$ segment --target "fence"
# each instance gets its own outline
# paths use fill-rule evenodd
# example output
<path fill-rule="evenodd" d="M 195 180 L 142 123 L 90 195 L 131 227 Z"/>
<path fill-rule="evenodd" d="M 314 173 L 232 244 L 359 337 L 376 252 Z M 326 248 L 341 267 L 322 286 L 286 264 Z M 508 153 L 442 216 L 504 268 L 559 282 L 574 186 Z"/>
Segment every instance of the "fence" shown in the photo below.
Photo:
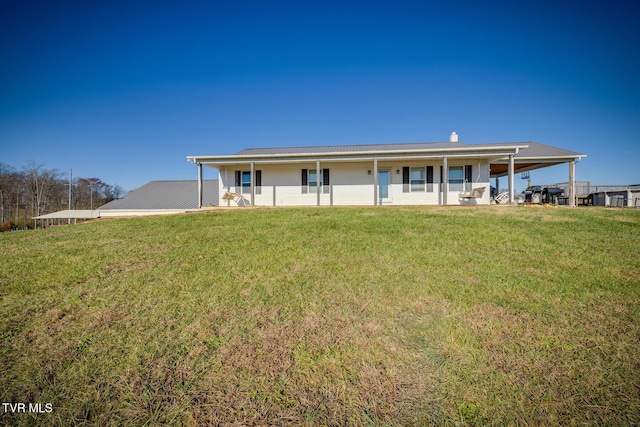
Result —
<path fill-rule="evenodd" d="M 618 207 L 629 206 L 640 207 L 640 185 L 591 185 L 589 181 L 575 181 L 576 203 L 586 205 L 592 204 L 594 205 Z M 554 184 L 541 186 L 542 188 L 549 187 L 556 187 L 564 189 L 565 198 L 569 195 L 569 182 L 563 182 Z M 569 203 L 565 199 L 562 202 Z"/>
<path fill-rule="evenodd" d="M 590 181 L 575 181 L 575 192 L 577 197 L 583 196 L 587 196 L 593 192 L 593 188 L 590 184 Z M 565 196 L 569 196 L 569 191 L 570 185 L 567 181 L 562 183 L 558 183 L 549 185 L 541 186 L 544 187 L 554 187 L 563 188 Z"/>

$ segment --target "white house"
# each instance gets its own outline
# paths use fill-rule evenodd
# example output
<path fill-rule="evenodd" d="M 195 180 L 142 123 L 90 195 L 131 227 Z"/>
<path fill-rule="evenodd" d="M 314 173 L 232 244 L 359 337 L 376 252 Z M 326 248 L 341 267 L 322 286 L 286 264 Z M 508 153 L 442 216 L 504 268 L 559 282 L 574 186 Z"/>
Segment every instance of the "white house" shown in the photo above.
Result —
<path fill-rule="evenodd" d="M 202 166 L 214 167 L 219 171 L 218 206 L 249 205 L 264 206 L 387 205 L 437 205 L 490 204 L 490 179 L 509 175 L 509 200 L 514 201 L 514 174 L 562 163 L 569 163 L 569 179 L 574 180 L 575 163 L 585 155 L 533 142 L 513 143 L 467 144 L 459 142 L 455 131 L 448 142 L 268 148 L 250 148 L 231 155 L 188 156 L 187 160 L 198 165 L 198 206 L 203 206 Z"/>

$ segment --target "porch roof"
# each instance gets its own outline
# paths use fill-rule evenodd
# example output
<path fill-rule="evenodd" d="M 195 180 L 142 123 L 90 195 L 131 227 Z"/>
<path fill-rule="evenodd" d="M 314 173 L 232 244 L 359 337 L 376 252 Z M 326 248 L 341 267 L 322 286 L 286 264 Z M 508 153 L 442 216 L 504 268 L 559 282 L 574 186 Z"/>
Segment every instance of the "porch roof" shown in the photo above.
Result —
<path fill-rule="evenodd" d="M 528 142 L 528 147 L 519 151 L 519 152 L 514 158 L 514 173 L 529 171 L 578 160 L 587 155 L 535 142 Z M 496 160 L 491 162 L 490 167 L 490 173 L 491 177 L 500 177 L 508 175 L 508 158 Z"/>
<path fill-rule="evenodd" d="M 577 160 L 587 155 L 531 141 L 527 142 L 492 143 L 482 144 L 467 144 L 460 142 L 431 142 L 388 144 L 339 145 L 259 148 L 248 148 L 229 155 L 188 156 L 187 160 L 193 163 L 213 167 L 232 164 L 261 163 L 296 163 L 314 161 L 357 161 L 377 159 L 414 159 L 454 157 L 487 159 L 491 166 L 490 171 L 491 177 L 508 176 L 508 163 L 510 154 L 514 156 L 514 172 L 522 172 Z"/>
<path fill-rule="evenodd" d="M 404 159 L 462 157 L 486 158 L 490 160 L 498 160 L 515 154 L 528 147 L 528 143 L 469 144 L 457 142 L 437 142 L 433 143 L 374 144 L 333 146 L 284 147 L 276 148 L 249 148 L 232 155 L 194 156 L 188 156 L 187 160 L 193 163 L 215 167 L 228 164 L 248 163 L 252 162 L 261 163 L 296 163 L 312 161 L 357 161 L 373 159 Z"/>

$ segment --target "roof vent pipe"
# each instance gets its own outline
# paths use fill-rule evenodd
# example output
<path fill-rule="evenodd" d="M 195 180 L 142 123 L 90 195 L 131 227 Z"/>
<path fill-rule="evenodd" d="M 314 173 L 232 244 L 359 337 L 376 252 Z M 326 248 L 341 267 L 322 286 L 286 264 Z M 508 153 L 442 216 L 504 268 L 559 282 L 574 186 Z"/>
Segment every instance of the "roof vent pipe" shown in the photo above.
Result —
<path fill-rule="evenodd" d="M 458 142 L 458 135 L 455 131 L 451 133 L 450 138 L 450 142 Z"/>

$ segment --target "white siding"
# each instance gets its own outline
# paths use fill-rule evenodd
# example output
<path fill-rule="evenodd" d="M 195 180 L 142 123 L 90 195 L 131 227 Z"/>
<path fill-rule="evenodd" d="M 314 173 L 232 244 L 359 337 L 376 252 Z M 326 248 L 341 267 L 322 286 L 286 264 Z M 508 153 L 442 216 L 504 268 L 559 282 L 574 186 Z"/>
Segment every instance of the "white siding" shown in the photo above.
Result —
<path fill-rule="evenodd" d="M 485 161 L 472 160 L 454 159 L 449 159 L 448 166 L 457 166 L 472 165 L 472 188 L 480 188 L 485 187 L 485 190 L 481 199 L 460 199 L 461 191 L 448 191 L 448 205 L 473 205 L 490 204 L 490 175 L 489 164 Z"/>
<path fill-rule="evenodd" d="M 396 205 L 436 205 L 440 204 L 439 195 L 439 182 L 440 178 L 439 171 L 440 162 L 428 161 L 396 162 L 380 162 L 378 169 L 391 169 L 391 175 L 390 203 Z M 403 192 L 403 167 L 414 167 L 425 168 L 428 166 L 433 166 L 433 180 L 432 191 L 426 191 L 426 181 L 425 184 L 425 191 L 412 192 L 410 187 L 408 192 Z M 425 181 L 426 179 L 426 171 L 425 173 Z"/>
<path fill-rule="evenodd" d="M 440 160 L 410 161 L 378 161 L 378 170 L 390 170 L 389 200 L 378 201 L 379 204 L 408 205 L 437 205 L 442 203 L 442 193 L 440 189 Z M 255 206 L 317 206 L 317 193 L 303 193 L 301 183 L 301 169 L 316 170 L 316 162 L 304 163 L 270 164 L 256 164 L 255 169 L 261 171 L 262 184 L 260 194 L 256 190 L 255 199 Z M 373 161 L 369 162 L 320 162 L 320 169 L 330 169 L 330 192 L 326 194 L 321 186 L 320 205 L 374 205 L 374 168 Z M 461 191 L 449 191 L 448 196 L 449 205 L 462 204 L 489 204 L 490 199 L 489 182 L 489 165 L 485 162 L 457 160 L 449 159 L 449 166 L 472 164 L 473 180 L 473 188 L 486 187 L 482 199 L 463 200 L 459 198 Z M 403 167 L 425 167 L 433 165 L 433 192 L 403 192 Z M 240 190 L 235 188 L 235 170 L 249 171 L 249 165 L 230 165 L 220 169 L 219 189 L 220 199 L 220 206 L 235 206 L 234 202 L 228 203 L 221 198 L 228 191 L 235 192 Z M 245 193 L 245 199 L 250 200 L 251 194 Z"/>

